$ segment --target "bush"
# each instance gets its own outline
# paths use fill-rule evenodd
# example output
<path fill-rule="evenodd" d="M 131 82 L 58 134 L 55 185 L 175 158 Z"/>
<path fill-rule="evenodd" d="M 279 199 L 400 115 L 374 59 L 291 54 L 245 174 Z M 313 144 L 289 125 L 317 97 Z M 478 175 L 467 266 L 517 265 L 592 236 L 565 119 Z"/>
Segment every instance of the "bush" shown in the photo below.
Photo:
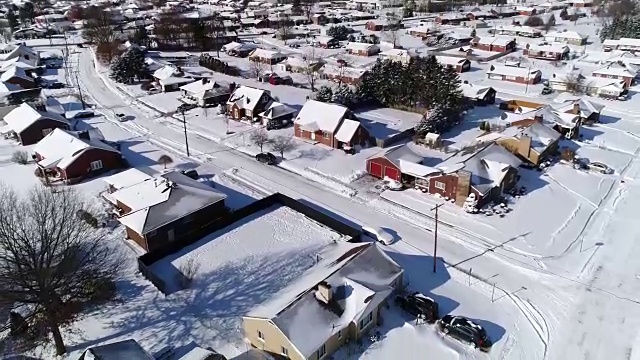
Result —
<path fill-rule="evenodd" d="M 540 17 L 533 15 L 535 16 L 531 16 L 525 21 L 524 25 L 529 26 L 535 27 L 542 26 L 544 25 L 544 21 Z"/>
<path fill-rule="evenodd" d="M 12 161 L 19 164 L 24 165 L 28 164 L 30 162 L 31 158 L 29 154 L 25 151 L 16 151 L 12 154 L 11 161 Z"/>
<path fill-rule="evenodd" d="M 93 227 L 96 228 L 98 227 L 98 222 L 97 218 L 87 211 L 83 210 L 79 210 L 76 214 L 78 218 L 84 221 Z"/>
<path fill-rule="evenodd" d="M 566 148 L 562 150 L 561 155 L 561 159 L 567 161 L 571 162 L 572 161 L 575 159 L 576 153 L 575 151 L 569 148 Z"/>
<path fill-rule="evenodd" d="M 199 65 L 207 68 L 213 71 L 218 72 L 232 76 L 239 76 L 240 72 L 238 68 L 230 65 L 223 61 L 210 55 L 205 53 L 200 56 L 199 61 Z"/>
<path fill-rule="evenodd" d="M 335 25 L 337 26 L 332 26 L 328 28 L 326 32 L 327 36 L 333 37 L 337 40 L 342 41 L 347 40 L 351 31 L 350 29 L 343 25 Z"/>

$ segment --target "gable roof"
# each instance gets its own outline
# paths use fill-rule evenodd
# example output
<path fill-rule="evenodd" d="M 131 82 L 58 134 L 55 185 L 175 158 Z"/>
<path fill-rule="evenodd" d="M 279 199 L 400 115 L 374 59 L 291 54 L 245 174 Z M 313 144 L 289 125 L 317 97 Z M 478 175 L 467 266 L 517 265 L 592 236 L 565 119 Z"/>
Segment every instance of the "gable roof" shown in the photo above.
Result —
<path fill-rule="evenodd" d="M 493 89 L 492 87 L 488 86 L 477 86 L 473 84 L 469 83 L 461 83 L 460 87 L 463 93 L 463 96 L 472 99 L 483 99 L 486 93 Z"/>
<path fill-rule="evenodd" d="M 138 167 L 136 168 L 131 168 L 104 178 L 103 180 L 109 185 L 118 190 L 140 183 L 147 180 L 151 179 L 156 172 L 150 168 L 146 167 Z"/>
<path fill-rule="evenodd" d="M 594 74 L 599 74 L 612 75 L 624 77 L 629 77 L 633 78 L 637 75 L 638 71 L 637 67 L 630 64 L 626 65 L 622 65 L 617 63 L 612 63 L 601 68 L 597 69 L 592 72 Z"/>
<path fill-rule="evenodd" d="M 112 197 L 131 208 L 131 212 L 119 218 L 121 223 L 142 235 L 212 204 L 222 201 L 226 198 L 226 194 L 222 193 L 211 187 L 190 178 L 176 171 L 171 171 L 122 189 L 111 194 Z"/>
<path fill-rule="evenodd" d="M 282 116 L 295 113 L 296 111 L 295 109 L 284 104 L 273 101 L 267 109 L 267 110 L 258 115 L 266 118 L 271 119 L 277 118 Z"/>
<path fill-rule="evenodd" d="M 119 151 L 103 142 L 98 140 L 92 140 L 82 139 L 70 132 L 60 129 L 55 129 L 35 145 L 34 152 L 42 156 L 44 159 L 38 162 L 38 165 L 44 168 L 52 168 L 56 167 L 64 169 L 70 165 L 81 155 L 89 149 L 99 149 L 116 153 L 120 153 Z"/>
<path fill-rule="evenodd" d="M 341 105 L 321 102 L 314 100 L 310 100 L 305 103 L 294 121 L 294 123 L 299 125 L 303 130 L 310 131 L 325 131 L 335 133 L 341 121 L 345 116 L 348 110 L 347 108 Z"/>
<path fill-rule="evenodd" d="M 133 339 L 130 339 L 122 341 L 92 347 L 86 350 L 81 356 L 80 360 L 86 360 L 91 359 L 86 355 L 89 351 L 96 360 L 118 360 L 122 359 L 133 360 L 151 360 L 155 359 Z"/>
<path fill-rule="evenodd" d="M 374 243 L 358 243 L 338 242 L 328 246 L 320 255 L 321 261 L 297 280 L 282 290 L 269 300 L 248 312 L 247 317 L 270 319 L 291 342 L 304 358 L 308 358 L 331 336 L 370 312 L 391 293 L 393 283 L 403 272 L 402 268 L 387 255 Z M 332 287 L 333 300 L 328 306 L 316 298 L 315 289 L 323 281 Z"/>
<path fill-rule="evenodd" d="M 26 73 L 22 67 L 15 66 L 15 64 L 6 69 L 0 76 L 0 81 L 7 81 L 13 78 L 18 78 L 32 82 L 34 82 L 34 79 L 26 74 Z"/>
<path fill-rule="evenodd" d="M 446 173 L 455 172 L 463 170 L 471 172 L 471 183 L 474 188 L 482 194 L 485 194 L 502 182 L 510 167 L 517 168 L 522 162 L 514 155 L 502 147 L 492 142 L 475 149 L 463 149 L 437 166 L 439 169 Z"/>
<path fill-rule="evenodd" d="M 487 69 L 487 74 L 494 74 L 511 76 L 522 77 L 528 79 L 535 77 L 539 73 L 541 73 L 541 71 L 535 68 L 523 67 L 508 66 L 500 65 L 491 65 L 488 71 Z"/>
<path fill-rule="evenodd" d="M 268 90 L 260 89 L 242 85 L 236 88 L 232 94 L 226 104 L 236 104 L 239 108 L 253 111 L 261 98 L 266 94 L 270 97 L 270 93 Z"/>
<path fill-rule="evenodd" d="M 27 103 L 22 103 L 22 104 L 7 114 L 3 119 L 13 131 L 19 134 L 26 129 L 41 119 L 50 119 L 68 125 L 70 124 L 65 118 L 58 114 L 37 110 Z"/>
<path fill-rule="evenodd" d="M 2 81 L 0 81 L 0 93 L 14 92 L 15 91 L 23 90 L 22 87 L 19 86 L 14 84 Z"/>
<path fill-rule="evenodd" d="M 353 138 L 356 132 L 361 125 L 358 121 L 347 119 L 345 119 L 340 126 L 337 133 L 336 132 L 335 138 L 339 141 L 346 143 L 350 142 Z"/>
<path fill-rule="evenodd" d="M 250 57 L 254 57 L 270 59 L 286 58 L 286 55 L 278 51 L 266 50 L 267 49 L 257 48 L 250 54 Z"/>

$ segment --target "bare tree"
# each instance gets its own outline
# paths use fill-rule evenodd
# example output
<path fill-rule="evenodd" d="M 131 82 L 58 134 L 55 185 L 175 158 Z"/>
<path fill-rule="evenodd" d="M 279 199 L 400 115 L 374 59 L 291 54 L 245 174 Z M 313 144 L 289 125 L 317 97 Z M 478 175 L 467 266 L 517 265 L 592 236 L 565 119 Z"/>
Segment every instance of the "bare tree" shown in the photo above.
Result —
<path fill-rule="evenodd" d="M 85 40 L 98 46 L 105 44 L 112 44 L 117 38 L 117 33 L 115 32 L 111 22 L 111 18 L 109 13 L 99 8 L 92 8 L 87 14 L 87 21 L 83 28 L 82 35 Z"/>
<path fill-rule="evenodd" d="M 402 26 L 400 18 L 394 13 L 387 16 L 387 24 L 385 25 L 386 29 L 384 30 L 382 34 L 385 39 L 392 44 L 395 49 L 399 43 L 400 37 L 399 31 Z"/>
<path fill-rule="evenodd" d="M 310 86 L 312 91 L 315 91 L 315 85 L 316 81 L 319 76 L 318 71 L 319 65 L 322 57 L 321 54 L 316 54 L 316 47 L 311 47 L 304 56 L 303 59 L 303 64 L 304 66 L 302 72 L 305 76 Z"/>
<path fill-rule="evenodd" d="M 260 148 L 260 152 L 263 152 L 263 149 L 264 145 L 268 144 L 272 141 L 271 140 L 268 134 L 265 130 L 261 129 L 259 129 L 251 134 L 250 137 L 251 142 Z"/>
<path fill-rule="evenodd" d="M 248 69 L 250 76 L 256 78 L 260 78 L 265 70 L 267 69 L 266 64 L 265 64 L 257 59 L 251 59 L 250 57 L 249 65 L 249 69 Z"/>
<path fill-rule="evenodd" d="M 270 144 L 272 149 L 280 154 L 282 159 L 284 159 L 284 153 L 291 150 L 295 149 L 296 145 L 294 141 L 293 136 L 287 136 L 279 135 L 281 136 L 276 136 Z"/>
<path fill-rule="evenodd" d="M 544 25 L 543 28 L 544 29 L 546 33 L 548 33 L 550 29 L 554 27 L 556 24 L 556 19 L 554 14 L 551 14 Z"/>
<path fill-rule="evenodd" d="M 286 45 L 288 39 L 291 35 L 293 31 L 293 30 L 289 16 L 285 15 L 284 16 L 280 16 L 278 20 L 278 35 L 282 39 L 284 44 Z"/>
<path fill-rule="evenodd" d="M 116 294 L 115 281 L 119 274 L 122 258 L 104 241 L 108 230 L 95 227 L 84 214 L 90 214 L 93 210 L 82 195 L 70 188 L 54 189 L 36 186 L 25 195 L 20 195 L 9 187 L 0 186 L 0 302 L 28 308 L 26 316 L 29 335 L 36 336 L 30 340 L 46 341 L 50 332 L 53 338 L 58 356 L 67 350 L 59 327 L 72 323 L 81 311 L 112 299 Z"/>
<path fill-rule="evenodd" d="M 219 43 L 225 38 L 226 33 L 224 21 L 219 12 L 215 12 L 210 20 L 210 35 L 213 40 L 217 55 L 218 59 L 220 56 L 220 50 L 223 44 Z"/>
<path fill-rule="evenodd" d="M 579 94 L 585 91 L 584 82 L 584 77 L 579 73 L 575 71 L 568 73 L 565 77 L 565 84 L 566 90 L 575 94 Z"/>
<path fill-rule="evenodd" d="M 166 169 L 167 165 L 173 163 L 173 159 L 167 155 L 166 154 L 159 156 L 158 162 L 164 166 L 164 169 Z"/>
<path fill-rule="evenodd" d="M 200 267 L 200 263 L 194 258 L 190 258 L 179 266 L 179 271 L 177 274 L 177 281 L 180 286 L 184 289 L 189 288 L 193 282 L 193 281 L 198 273 Z"/>

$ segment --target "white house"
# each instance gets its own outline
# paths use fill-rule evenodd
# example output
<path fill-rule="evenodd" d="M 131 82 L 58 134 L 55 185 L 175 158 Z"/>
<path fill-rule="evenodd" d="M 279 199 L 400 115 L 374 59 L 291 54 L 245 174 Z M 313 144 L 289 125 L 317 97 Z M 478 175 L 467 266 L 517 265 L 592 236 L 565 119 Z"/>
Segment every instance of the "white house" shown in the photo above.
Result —
<path fill-rule="evenodd" d="M 546 41 L 552 42 L 563 43 L 574 45 L 579 45 L 577 46 L 585 45 L 588 37 L 575 31 L 570 31 L 567 30 L 563 31 L 556 31 L 547 33 L 544 37 Z"/>

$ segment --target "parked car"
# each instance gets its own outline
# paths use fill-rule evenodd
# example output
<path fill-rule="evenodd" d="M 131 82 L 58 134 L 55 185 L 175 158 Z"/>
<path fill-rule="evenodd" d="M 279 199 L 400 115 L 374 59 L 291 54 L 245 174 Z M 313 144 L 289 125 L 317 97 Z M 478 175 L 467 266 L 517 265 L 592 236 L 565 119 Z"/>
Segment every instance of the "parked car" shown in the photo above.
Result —
<path fill-rule="evenodd" d="M 274 120 L 272 119 L 267 122 L 266 126 L 266 130 L 270 130 L 279 129 L 286 127 L 290 124 L 290 120 Z"/>
<path fill-rule="evenodd" d="M 161 89 L 153 87 L 146 91 L 147 94 L 150 95 L 161 93 Z"/>
<path fill-rule="evenodd" d="M 63 83 L 59 82 L 54 82 L 49 84 L 48 84 L 47 88 L 52 89 L 62 89 L 66 87 L 67 86 Z"/>
<path fill-rule="evenodd" d="M 461 316 L 445 315 L 442 319 L 438 320 L 436 324 L 439 331 L 456 339 L 463 342 L 469 343 L 480 349 L 481 351 L 488 352 L 492 346 L 492 342 L 488 338 L 484 329 L 478 324 L 466 318 Z"/>
<path fill-rule="evenodd" d="M 607 165 L 600 162 L 591 162 L 587 164 L 588 169 L 592 171 L 597 172 L 604 174 L 609 174 L 613 173 L 613 169 L 608 166 Z"/>
<path fill-rule="evenodd" d="M 383 180 L 383 184 L 384 188 L 390 190 L 394 191 L 398 191 L 403 189 L 403 186 L 401 182 L 395 180 L 385 176 Z"/>
<path fill-rule="evenodd" d="M 121 122 L 126 121 L 126 115 L 123 113 L 116 113 L 116 115 L 119 121 Z"/>
<path fill-rule="evenodd" d="M 544 87 L 541 92 L 541 95 L 547 95 L 553 93 L 553 89 L 549 87 Z"/>
<path fill-rule="evenodd" d="M 197 105 L 188 103 L 184 103 L 180 105 L 179 105 L 177 110 L 180 112 L 184 112 L 188 111 L 197 107 Z"/>
<path fill-rule="evenodd" d="M 397 295 L 394 302 L 403 309 L 413 315 L 430 323 L 435 322 L 438 318 L 438 304 L 432 299 L 418 292 L 413 293 L 405 296 Z"/>
<path fill-rule="evenodd" d="M 255 156 L 256 160 L 262 163 L 269 165 L 274 165 L 278 162 L 276 156 L 271 153 L 267 152 L 263 152 L 265 153 L 260 153 Z"/>
<path fill-rule="evenodd" d="M 196 180 L 200 177 L 199 176 L 198 172 L 194 169 L 190 169 L 186 170 L 182 170 L 181 173 L 186 176 L 192 179 Z"/>
<path fill-rule="evenodd" d="M 376 241 L 381 243 L 385 245 L 390 245 L 394 239 L 393 235 L 381 228 L 373 226 L 364 225 L 362 228 L 364 234 L 370 237 Z"/>

